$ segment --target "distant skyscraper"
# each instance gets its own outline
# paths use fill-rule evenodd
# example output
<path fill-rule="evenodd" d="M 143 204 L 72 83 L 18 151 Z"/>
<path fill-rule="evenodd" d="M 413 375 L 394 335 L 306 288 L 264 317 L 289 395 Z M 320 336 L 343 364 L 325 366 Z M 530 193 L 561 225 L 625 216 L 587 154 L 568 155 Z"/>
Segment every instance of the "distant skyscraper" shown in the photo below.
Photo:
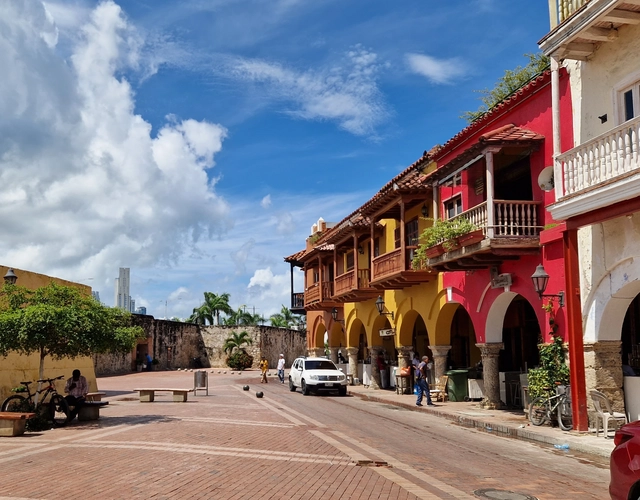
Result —
<path fill-rule="evenodd" d="M 119 268 L 119 277 L 115 279 L 115 294 L 114 307 L 120 308 L 133 313 L 135 306 L 135 302 L 131 300 L 130 293 L 130 268 Z"/>
<path fill-rule="evenodd" d="M 99 291 L 92 291 L 92 296 L 96 301 L 101 302 L 100 299 Z"/>
<path fill-rule="evenodd" d="M 144 315 L 148 314 L 147 313 L 146 307 L 142 306 L 141 307 L 137 307 L 135 311 L 136 314 Z"/>

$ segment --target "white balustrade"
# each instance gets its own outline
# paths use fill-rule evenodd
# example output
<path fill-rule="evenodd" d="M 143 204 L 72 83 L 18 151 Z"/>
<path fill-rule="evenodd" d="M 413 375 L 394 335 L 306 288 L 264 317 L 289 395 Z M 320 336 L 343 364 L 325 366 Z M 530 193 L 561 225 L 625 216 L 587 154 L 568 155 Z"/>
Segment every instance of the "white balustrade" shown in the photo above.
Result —
<path fill-rule="evenodd" d="M 558 157 L 563 173 L 561 197 L 571 195 L 615 179 L 620 176 L 639 169 L 638 157 L 640 129 L 640 116 L 623 124 L 562 154 Z"/>

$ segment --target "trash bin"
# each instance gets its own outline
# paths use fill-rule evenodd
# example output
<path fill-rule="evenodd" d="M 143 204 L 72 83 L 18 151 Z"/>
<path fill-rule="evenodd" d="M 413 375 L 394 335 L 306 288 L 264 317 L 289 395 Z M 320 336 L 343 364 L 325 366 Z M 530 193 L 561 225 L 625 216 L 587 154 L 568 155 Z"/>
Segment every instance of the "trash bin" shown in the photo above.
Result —
<path fill-rule="evenodd" d="M 445 373 L 449 377 L 447 385 L 449 401 L 458 402 L 465 401 L 468 397 L 468 369 L 459 369 L 455 370 L 450 370 Z"/>

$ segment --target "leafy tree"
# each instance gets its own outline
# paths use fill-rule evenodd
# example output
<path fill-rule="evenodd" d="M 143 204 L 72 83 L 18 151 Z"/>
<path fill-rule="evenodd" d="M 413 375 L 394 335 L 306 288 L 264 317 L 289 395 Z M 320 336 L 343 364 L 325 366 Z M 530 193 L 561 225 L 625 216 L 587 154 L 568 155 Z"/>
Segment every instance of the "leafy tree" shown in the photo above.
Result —
<path fill-rule="evenodd" d="M 232 331 L 229 337 L 225 341 L 222 347 L 225 353 L 231 354 L 235 350 L 239 350 L 243 351 L 245 345 L 253 344 L 253 340 L 247 331 L 243 331 L 239 333 Z"/>
<path fill-rule="evenodd" d="M 229 316 L 224 319 L 224 324 L 228 326 L 255 326 L 264 321 L 264 319 L 258 314 L 253 314 L 249 312 L 244 308 L 247 306 L 241 306 L 238 310 L 234 311 L 232 310 Z"/>
<path fill-rule="evenodd" d="M 467 111 L 460 117 L 465 119 L 470 123 L 475 121 L 496 105 L 503 101 L 513 93 L 549 67 L 550 62 L 549 57 L 541 53 L 536 54 L 524 54 L 530 61 L 525 67 L 518 66 L 513 70 L 506 70 L 504 75 L 497 81 L 495 87 L 491 90 L 487 89 L 476 91 L 483 95 L 480 98 L 483 104 L 475 111 Z"/>
<path fill-rule="evenodd" d="M 275 327 L 286 328 L 295 328 L 299 329 L 304 327 L 306 323 L 306 318 L 303 316 L 293 314 L 290 309 L 283 305 L 282 306 L 281 311 L 270 316 L 270 320 L 271 326 Z"/>
<path fill-rule="evenodd" d="M 223 293 L 219 295 L 211 292 L 204 292 L 204 302 L 200 307 L 194 308 L 192 316 L 189 318 L 189 322 L 201 324 L 206 324 L 213 325 L 215 320 L 215 324 L 220 325 L 220 313 L 231 314 L 233 311 L 229 304 L 230 294 L 226 293 Z"/>
<path fill-rule="evenodd" d="M 32 290 L 10 284 L 5 284 L 0 295 L 0 356 L 6 356 L 10 350 L 27 355 L 38 352 L 40 358 L 39 369 L 39 379 L 44 377 L 44 361 L 47 356 L 57 359 L 68 357 L 88 356 L 95 353 L 116 352 L 129 352 L 135 347 L 137 340 L 145 335 L 141 327 L 131 325 L 131 314 L 120 309 L 105 307 L 90 296 L 83 295 L 75 288 L 59 285 L 52 282 L 47 286 Z"/>

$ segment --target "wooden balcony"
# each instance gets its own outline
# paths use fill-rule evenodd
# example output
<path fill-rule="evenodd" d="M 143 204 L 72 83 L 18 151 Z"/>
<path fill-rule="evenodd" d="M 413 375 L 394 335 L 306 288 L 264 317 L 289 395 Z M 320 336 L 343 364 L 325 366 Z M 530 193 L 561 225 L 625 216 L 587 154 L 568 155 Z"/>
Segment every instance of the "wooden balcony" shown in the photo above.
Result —
<path fill-rule="evenodd" d="M 373 271 L 371 284 L 374 289 L 401 289 L 432 280 L 437 275 L 429 270 L 412 270 L 411 263 L 414 248 L 403 248 L 396 249 L 373 259 Z M 402 259 L 403 251 L 405 252 L 405 257 L 404 264 Z"/>
<path fill-rule="evenodd" d="M 291 297 L 291 312 L 295 314 L 305 314 L 304 302 L 304 298 L 305 294 L 303 293 L 293 293 Z"/>
<path fill-rule="evenodd" d="M 313 284 L 306 289 L 304 296 L 304 306 L 306 310 L 313 309 L 319 309 L 336 306 L 337 302 L 333 300 L 333 283 L 330 281 L 323 281 L 322 283 L 318 282 Z"/>
<path fill-rule="evenodd" d="M 558 219 L 565 219 L 575 215 L 607 206 L 636 196 L 640 185 L 640 117 L 631 120 L 560 155 L 556 164 L 556 178 L 561 180 L 555 184 L 557 202 L 551 208 L 552 215 Z"/>
<path fill-rule="evenodd" d="M 456 216 L 468 218 L 477 228 L 481 230 L 484 237 L 479 241 L 471 240 L 470 244 L 466 244 L 462 236 L 457 242 L 451 242 L 452 246 L 447 250 L 442 249 L 442 254 L 429 258 L 428 263 L 432 268 L 441 271 L 451 270 L 484 269 L 500 263 L 505 260 L 515 260 L 522 254 L 539 253 L 539 234 L 543 227 L 539 225 L 538 214 L 538 207 L 542 202 L 532 201 L 494 200 L 491 212 L 485 202 Z"/>
<path fill-rule="evenodd" d="M 356 281 L 356 274 L 354 270 L 349 271 L 335 278 L 335 293 L 333 298 L 340 302 L 358 302 L 368 300 L 379 294 L 379 290 L 373 288 L 370 284 L 370 269 L 359 269 L 357 275 Z"/>

